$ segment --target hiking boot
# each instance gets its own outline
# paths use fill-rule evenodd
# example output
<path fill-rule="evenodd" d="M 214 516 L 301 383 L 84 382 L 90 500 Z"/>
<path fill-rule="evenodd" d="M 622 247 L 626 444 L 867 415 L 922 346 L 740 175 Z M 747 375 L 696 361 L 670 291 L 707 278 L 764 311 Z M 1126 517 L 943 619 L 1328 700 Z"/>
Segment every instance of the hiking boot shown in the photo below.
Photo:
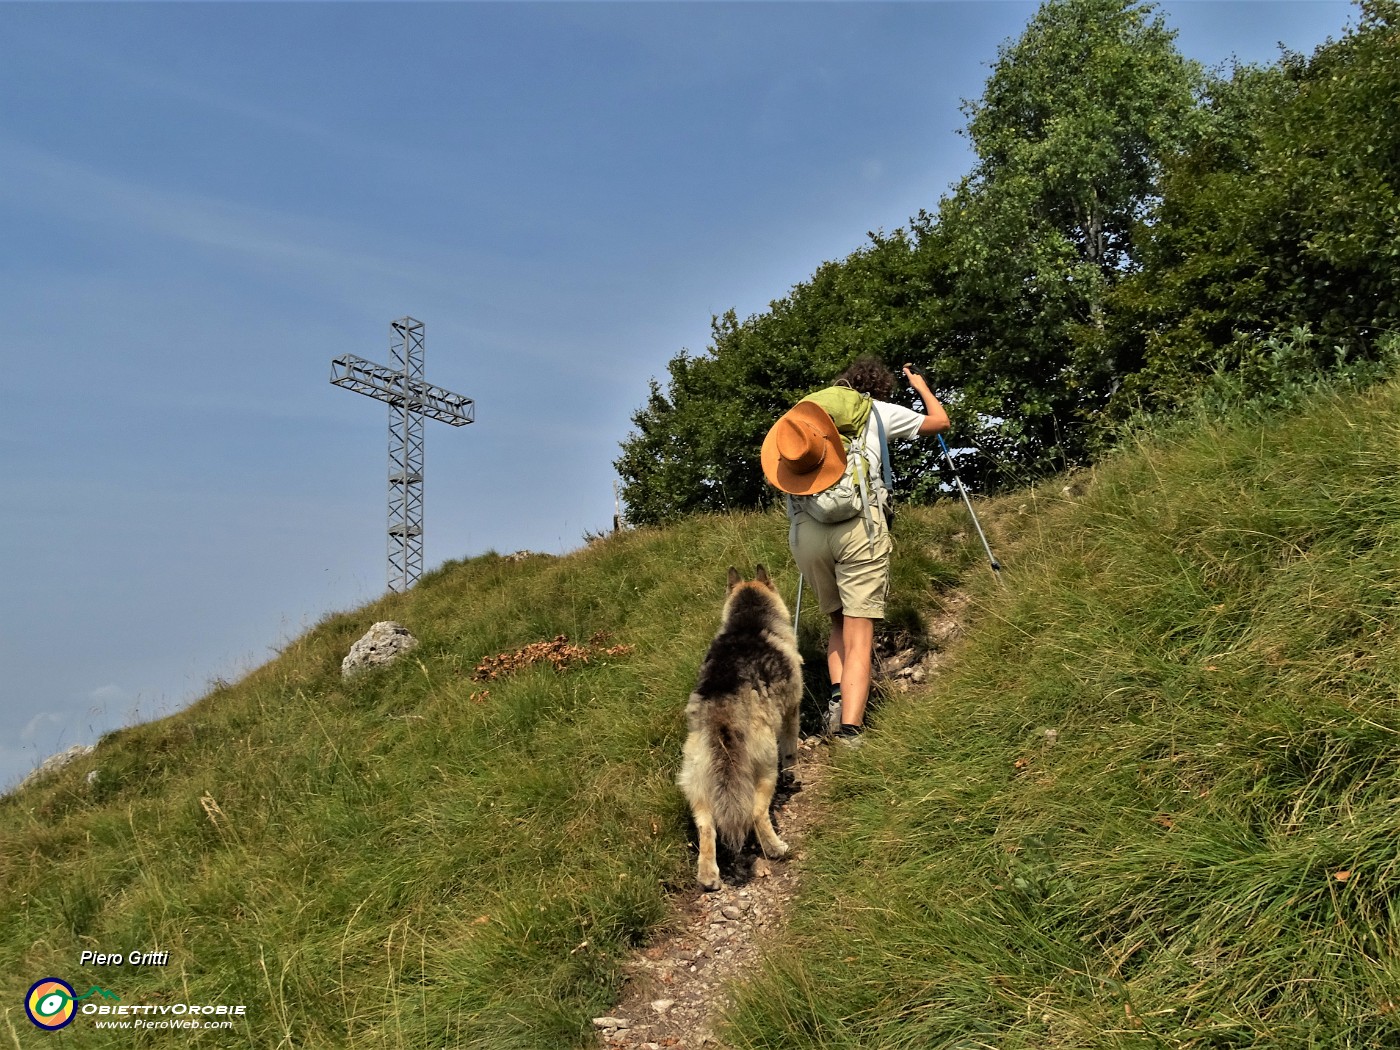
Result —
<path fill-rule="evenodd" d="M 835 736 L 841 727 L 841 700 L 840 697 L 829 700 L 822 736 L 828 738 Z"/>
<path fill-rule="evenodd" d="M 857 748 L 863 746 L 863 739 L 864 727 L 842 724 L 833 737 L 834 741 L 846 747 Z"/>

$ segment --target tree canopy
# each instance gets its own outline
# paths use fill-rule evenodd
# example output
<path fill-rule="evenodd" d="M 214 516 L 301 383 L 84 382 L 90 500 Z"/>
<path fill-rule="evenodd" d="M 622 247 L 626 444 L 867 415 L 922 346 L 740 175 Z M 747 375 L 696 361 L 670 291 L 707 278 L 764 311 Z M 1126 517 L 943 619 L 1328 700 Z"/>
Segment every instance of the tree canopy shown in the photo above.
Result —
<path fill-rule="evenodd" d="M 1173 34 L 1148 6 L 1121 0 L 1063 0 L 1044 4 L 1018 40 L 1003 48 L 981 101 L 964 104 L 978 164 L 942 204 L 932 233 L 945 264 L 932 343 L 939 350 L 933 375 L 981 420 L 973 440 L 997 456 L 975 472 L 992 483 L 1017 480 L 1081 462 L 1087 453 L 1090 424 L 1123 377 L 1121 365 L 1103 343 L 1105 297 L 1136 266 L 1139 225 L 1158 196 L 1164 160 L 1183 145 L 1192 125 L 1201 70 L 1176 52 Z"/>
<path fill-rule="evenodd" d="M 1386 356 L 1400 323 L 1400 14 L 1395 0 L 1365 0 L 1357 28 L 1309 57 L 1289 53 L 1273 68 L 1241 68 L 1212 83 L 1203 106 L 1204 130 L 1192 147 L 1170 157 L 1157 221 L 1146 231 L 1142 269 L 1117 291 L 1111 342 L 1122 356 L 1140 362 L 1116 408 L 1119 415 L 1142 403 L 1154 407 L 1181 398 L 1211 375 L 1230 373 L 1247 393 L 1320 372 L 1376 362 Z"/>
<path fill-rule="evenodd" d="M 1362 0 L 1358 26 L 1308 57 L 1285 53 L 1276 65 L 1207 73 L 1177 52 L 1173 34 L 1151 4 L 1134 0 L 1046 0 L 1018 38 L 1003 45 L 981 98 L 963 104 L 976 165 L 945 197 L 892 233 L 876 232 L 846 259 L 825 262 L 767 311 L 740 321 L 732 311 L 712 319 L 712 342 L 703 354 L 672 357 L 665 386 L 655 380 L 617 462 L 631 522 L 660 522 L 698 511 L 760 506 L 772 498 L 757 463 L 762 437 L 777 415 L 863 353 L 922 364 L 953 420 L 964 480 L 986 491 L 1089 461 L 1125 415 L 1170 404 L 1225 371 L 1253 391 L 1299 373 L 1380 362 L 1395 345 L 1400 163 L 1400 54 L 1396 0 Z M 941 492 L 933 449 L 915 443 L 896 454 L 899 495 L 923 501 Z"/>

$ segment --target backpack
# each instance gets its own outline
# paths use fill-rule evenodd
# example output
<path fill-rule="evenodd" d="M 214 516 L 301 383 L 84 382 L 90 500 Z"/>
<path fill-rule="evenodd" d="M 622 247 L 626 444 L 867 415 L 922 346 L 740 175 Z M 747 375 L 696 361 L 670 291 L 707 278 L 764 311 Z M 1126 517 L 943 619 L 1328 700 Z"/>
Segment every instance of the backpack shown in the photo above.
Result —
<path fill-rule="evenodd" d="M 800 400 L 814 403 L 828 414 L 840 436 L 846 452 L 846 465 L 842 476 L 828 488 L 810 495 L 789 497 L 789 515 L 799 508 L 815 520 L 827 524 L 839 523 L 861 515 L 865 515 L 867 532 L 873 534 L 874 511 L 884 509 L 892 484 L 889 472 L 888 454 L 882 421 L 876 412 L 875 419 L 880 442 L 884 477 L 870 477 L 869 462 L 864 453 L 867 423 L 873 410 L 871 397 L 860 393 L 847 386 L 831 386 L 809 395 Z"/>

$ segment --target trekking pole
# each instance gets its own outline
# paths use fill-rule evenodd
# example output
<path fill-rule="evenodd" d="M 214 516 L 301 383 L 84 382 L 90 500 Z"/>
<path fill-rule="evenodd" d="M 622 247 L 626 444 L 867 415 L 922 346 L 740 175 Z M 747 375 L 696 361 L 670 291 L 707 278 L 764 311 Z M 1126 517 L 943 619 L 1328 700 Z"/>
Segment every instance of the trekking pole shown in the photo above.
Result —
<path fill-rule="evenodd" d="M 803 576 L 799 573 L 799 580 L 798 584 L 793 625 L 794 633 L 796 633 L 800 616 L 803 584 Z"/>
<path fill-rule="evenodd" d="M 937 434 L 937 439 L 956 485 L 968 509 L 992 568 L 998 580 L 1002 581 L 1000 574 L 1001 566 L 993 554 L 976 514 L 969 496 L 962 482 L 949 449 L 941 434 Z M 912 374 L 924 377 L 924 372 L 918 365 L 907 365 Z"/>
<path fill-rule="evenodd" d="M 962 482 L 949 449 L 941 434 L 937 434 L 937 439 L 956 485 L 968 509 L 992 568 L 1000 581 L 1001 566 L 992 552 L 974 509 L 969 495 Z"/>

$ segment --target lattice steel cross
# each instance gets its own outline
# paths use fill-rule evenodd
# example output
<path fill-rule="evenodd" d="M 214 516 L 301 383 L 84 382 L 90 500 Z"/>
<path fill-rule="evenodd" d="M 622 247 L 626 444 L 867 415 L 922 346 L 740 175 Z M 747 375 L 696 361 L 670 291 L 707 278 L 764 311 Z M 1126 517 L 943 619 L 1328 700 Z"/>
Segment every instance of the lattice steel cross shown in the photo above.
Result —
<path fill-rule="evenodd" d="M 424 382 L 424 323 L 407 316 L 391 323 L 390 351 L 394 366 L 388 367 L 348 354 L 332 360 L 331 383 L 380 400 L 389 404 L 388 583 L 390 590 L 404 592 L 420 577 L 423 567 L 423 475 L 424 459 L 423 422 L 425 416 L 459 427 L 474 421 L 474 400 Z"/>

